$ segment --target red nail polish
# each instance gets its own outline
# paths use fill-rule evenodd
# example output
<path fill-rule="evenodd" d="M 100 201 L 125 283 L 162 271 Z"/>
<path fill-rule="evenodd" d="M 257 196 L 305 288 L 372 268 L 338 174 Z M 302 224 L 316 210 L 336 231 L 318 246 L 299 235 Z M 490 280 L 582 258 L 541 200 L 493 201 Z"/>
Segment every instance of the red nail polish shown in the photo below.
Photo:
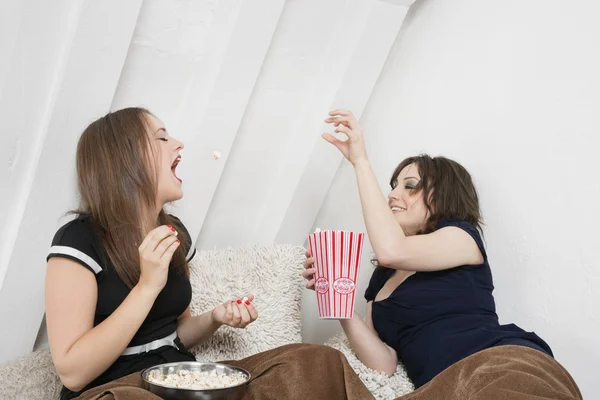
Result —
<path fill-rule="evenodd" d="M 180 240 L 178 239 L 176 239 L 176 242 L 180 243 Z"/>
<path fill-rule="evenodd" d="M 233 300 L 232 299 L 231 303 L 235 303 L 237 301 Z"/>
<path fill-rule="evenodd" d="M 247 299 L 245 302 L 246 305 L 250 305 L 250 303 Z"/>
<path fill-rule="evenodd" d="M 237 304 L 242 304 L 242 301 L 238 299 L 237 302 Z"/>

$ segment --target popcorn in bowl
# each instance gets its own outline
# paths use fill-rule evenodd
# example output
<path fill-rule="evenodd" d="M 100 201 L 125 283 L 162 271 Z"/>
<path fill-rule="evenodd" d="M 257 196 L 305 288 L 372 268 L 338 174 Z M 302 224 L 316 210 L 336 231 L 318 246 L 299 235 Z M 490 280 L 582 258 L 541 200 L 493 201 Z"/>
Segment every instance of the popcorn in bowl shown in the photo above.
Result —
<path fill-rule="evenodd" d="M 175 371 L 171 368 L 164 374 L 158 370 L 151 370 L 147 376 L 149 382 L 167 387 L 196 390 L 220 389 L 238 385 L 245 382 L 247 378 L 245 375 L 238 371 L 231 373 L 217 372 L 217 370 L 203 371 L 182 369 Z"/>

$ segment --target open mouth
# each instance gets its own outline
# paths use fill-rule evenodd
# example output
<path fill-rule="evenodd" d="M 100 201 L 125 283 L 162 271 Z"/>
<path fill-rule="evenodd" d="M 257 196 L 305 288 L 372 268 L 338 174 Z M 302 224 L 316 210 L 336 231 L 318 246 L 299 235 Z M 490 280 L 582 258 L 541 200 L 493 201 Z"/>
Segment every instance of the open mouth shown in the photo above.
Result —
<path fill-rule="evenodd" d="M 391 209 L 392 212 L 402 212 L 406 211 L 406 209 L 402 207 L 396 206 L 392 206 Z"/>
<path fill-rule="evenodd" d="M 176 169 L 181 160 L 181 156 L 178 156 L 174 161 L 171 166 L 171 170 L 174 177 L 180 182 L 182 182 L 182 181 L 176 174 Z"/>

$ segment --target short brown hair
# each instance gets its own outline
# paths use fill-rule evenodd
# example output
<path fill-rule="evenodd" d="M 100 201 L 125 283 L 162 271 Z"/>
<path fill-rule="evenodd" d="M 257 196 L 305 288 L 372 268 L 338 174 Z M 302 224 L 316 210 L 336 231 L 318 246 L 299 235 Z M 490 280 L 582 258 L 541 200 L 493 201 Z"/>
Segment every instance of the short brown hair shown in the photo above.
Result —
<path fill-rule="evenodd" d="M 430 233 L 436 230 L 436 226 L 442 219 L 449 218 L 461 219 L 468 222 L 481 231 L 483 222 L 480 210 L 478 195 L 470 174 L 464 167 L 457 162 L 442 156 L 432 157 L 426 154 L 422 154 L 417 156 L 406 158 L 395 169 L 390 180 L 390 186 L 394 189 L 397 183 L 397 177 L 404 168 L 412 164 L 418 167 L 421 179 L 415 190 L 422 190 L 424 203 L 430 215 L 423 230 L 418 233 Z"/>

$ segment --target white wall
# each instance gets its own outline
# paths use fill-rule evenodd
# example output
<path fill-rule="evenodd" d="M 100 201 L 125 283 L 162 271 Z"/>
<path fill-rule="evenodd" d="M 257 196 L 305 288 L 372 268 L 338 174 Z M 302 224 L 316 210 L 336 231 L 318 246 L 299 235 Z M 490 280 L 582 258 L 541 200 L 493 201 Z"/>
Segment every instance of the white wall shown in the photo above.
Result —
<path fill-rule="evenodd" d="M 600 243 L 592 230 L 600 221 L 597 203 L 600 187 L 592 174 L 599 169 L 593 132 L 599 128 L 598 110 L 600 28 L 595 22 L 600 6 L 591 1 L 528 0 L 423 0 L 412 7 L 405 25 L 401 24 L 411 0 L 255 0 L 206 0 L 190 2 L 163 0 L 112 1 L 78 1 L 8 0 L 0 3 L 0 62 L 0 115 L 3 122 L 0 176 L 0 341 L 0 362 L 32 350 L 43 314 L 43 285 L 46 250 L 65 210 L 74 205 L 74 149 L 79 135 L 88 122 L 110 110 L 132 105 L 145 105 L 165 120 L 169 129 L 187 144 L 181 169 L 186 197 L 174 209 L 186 222 L 201 248 L 264 241 L 301 244 L 313 227 L 364 230 L 352 168 L 319 136 L 325 127 L 321 119 L 331 107 L 347 107 L 362 115 L 373 165 L 384 188 L 394 166 L 406 156 L 422 151 L 454 157 L 472 171 L 481 193 L 490 257 L 496 281 L 498 310 L 503 322 L 515 322 L 547 339 L 561 362 L 572 372 L 587 397 L 600 392 L 590 367 L 600 354 L 593 334 L 600 326 L 594 306 L 600 304 L 594 285 L 600 282 L 600 268 L 592 250 Z M 303 319 L 305 341 L 321 343 L 340 329 L 336 322 L 317 321 L 313 293 L 306 293 Z M 370 274 L 369 251 L 364 252 L 359 291 L 363 293 Z M 223 152 L 220 161 L 211 159 L 214 149 Z"/>
<path fill-rule="evenodd" d="M 2 30 L 12 30 L 7 37 L 17 41 L 11 46 L 2 41 L 0 49 L 10 52 L 3 56 L 0 71 L 0 118 L 3 122 L 1 135 L 6 143 L 0 151 L 3 162 L 1 172 L 0 220 L 2 232 L 0 240 L 0 362 L 25 353 L 33 347 L 44 312 L 44 294 L 45 258 L 53 235 L 66 211 L 75 206 L 74 148 L 81 130 L 95 117 L 107 111 L 111 102 L 141 4 L 141 0 L 124 3 L 117 0 L 108 0 L 104 2 L 63 0 L 50 3 L 36 0 L 11 0 L 0 3 L 1 22 L 13 18 L 19 22 L 7 24 Z M 111 29 L 106 31 L 106 21 L 110 21 Z"/>
<path fill-rule="evenodd" d="M 0 363 L 23 354 L 45 344 L 44 307 L 45 258 L 55 230 L 65 222 L 64 213 L 77 206 L 74 160 L 77 141 L 85 126 L 108 111 L 130 106 L 146 106 L 163 120 L 172 134 L 186 143 L 180 170 L 184 183 L 185 200 L 176 203 L 171 210 L 182 218 L 200 248 L 272 241 L 301 244 L 308 233 L 335 176 L 342 157 L 319 139 L 325 114 L 333 107 L 364 109 L 412 0 L 333 0 L 325 4 L 320 0 L 219 0 L 179 1 L 163 0 L 107 1 L 81 0 L 8 0 L 0 2 L 0 91 L 0 116 L 3 121 L 0 176 L 0 351 Z M 214 149 L 223 153 L 219 160 L 212 159 Z"/>
<path fill-rule="evenodd" d="M 480 194 L 486 226 L 485 236 L 495 280 L 497 309 L 502 323 L 516 323 L 525 329 L 535 331 L 549 343 L 558 359 L 573 375 L 586 399 L 600 396 L 596 364 L 600 357 L 599 331 L 600 281 L 600 261 L 598 257 L 600 214 L 597 204 L 600 200 L 598 143 L 600 96 L 600 28 L 596 18 L 600 13 L 600 3 L 592 1 L 507 0 L 499 1 L 465 0 L 424 0 L 413 5 L 362 119 L 373 166 L 387 195 L 387 182 L 394 168 L 404 157 L 422 152 L 451 157 L 462 163 L 473 175 Z M 352 168 L 342 166 L 316 223 L 321 228 L 349 227 L 362 229 Z M 305 328 L 318 332 L 336 323 L 319 322 Z M 366 288 L 368 274 L 363 271 L 361 291 Z"/>

